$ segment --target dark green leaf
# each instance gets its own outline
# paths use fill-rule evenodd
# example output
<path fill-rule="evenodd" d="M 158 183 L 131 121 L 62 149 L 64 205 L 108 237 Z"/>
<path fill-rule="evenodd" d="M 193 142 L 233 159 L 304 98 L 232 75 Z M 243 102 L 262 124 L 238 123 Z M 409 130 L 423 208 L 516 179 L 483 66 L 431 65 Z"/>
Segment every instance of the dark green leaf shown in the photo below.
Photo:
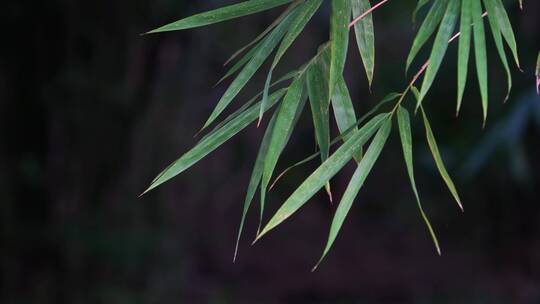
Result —
<path fill-rule="evenodd" d="M 487 58 L 484 23 L 482 16 L 481 0 L 470 0 L 472 5 L 472 12 L 473 28 L 474 38 L 475 54 L 477 73 L 482 100 L 483 116 L 484 124 L 487 118 L 488 102 L 488 92 L 487 88 L 488 82 Z"/>
<path fill-rule="evenodd" d="M 328 97 L 332 96 L 339 77 L 343 74 L 347 55 L 349 35 L 349 29 L 348 25 L 351 17 L 351 0 L 331 0 L 331 19 L 330 32 L 331 54 L 331 60 L 329 80 L 329 90 Z"/>
<path fill-rule="evenodd" d="M 458 93 L 457 100 L 456 115 L 459 113 L 462 102 L 463 95 L 466 84 L 468 71 L 468 66 L 470 53 L 471 39 L 472 9 L 471 5 L 471 1 L 463 1 L 461 10 L 460 31 L 461 34 L 459 39 L 458 58 Z"/>
<path fill-rule="evenodd" d="M 354 25 L 355 34 L 358 48 L 362 59 L 370 87 L 372 83 L 375 64 L 375 41 L 372 14 L 368 14 Z M 369 0 L 352 0 L 352 6 L 353 16 L 359 16 L 371 8 Z"/>

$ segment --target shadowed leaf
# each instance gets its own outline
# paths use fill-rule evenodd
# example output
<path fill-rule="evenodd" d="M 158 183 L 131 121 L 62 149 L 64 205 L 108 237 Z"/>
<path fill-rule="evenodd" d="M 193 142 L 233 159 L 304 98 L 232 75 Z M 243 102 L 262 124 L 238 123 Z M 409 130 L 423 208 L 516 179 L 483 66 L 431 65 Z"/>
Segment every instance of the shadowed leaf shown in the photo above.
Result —
<path fill-rule="evenodd" d="M 460 34 L 458 52 L 458 91 L 457 100 L 456 115 L 458 115 L 461 107 L 464 90 L 466 85 L 468 70 L 469 58 L 470 56 L 472 15 L 471 11 L 472 9 L 471 5 L 471 1 L 462 1 L 461 13 L 460 28 Z"/>
<path fill-rule="evenodd" d="M 484 23 L 482 16 L 481 0 L 471 0 L 472 10 L 473 30 L 474 36 L 475 58 L 476 61 L 477 73 L 482 101 L 483 116 L 484 124 L 487 118 L 488 102 L 488 94 L 487 85 L 488 81 L 487 58 Z"/>
<path fill-rule="evenodd" d="M 369 84 L 371 88 L 373 78 L 375 63 L 375 47 L 374 30 L 372 14 L 368 14 L 354 25 L 355 35 L 358 47 L 364 66 Z M 371 8 L 369 0 L 352 0 L 352 8 L 353 16 L 359 16 Z"/>
<path fill-rule="evenodd" d="M 348 26 L 351 15 L 351 0 L 331 0 L 331 17 L 330 32 L 331 54 L 331 59 L 329 81 L 329 90 L 328 97 L 332 96 L 337 82 L 343 72 L 347 55 L 349 35 L 349 28 Z"/>

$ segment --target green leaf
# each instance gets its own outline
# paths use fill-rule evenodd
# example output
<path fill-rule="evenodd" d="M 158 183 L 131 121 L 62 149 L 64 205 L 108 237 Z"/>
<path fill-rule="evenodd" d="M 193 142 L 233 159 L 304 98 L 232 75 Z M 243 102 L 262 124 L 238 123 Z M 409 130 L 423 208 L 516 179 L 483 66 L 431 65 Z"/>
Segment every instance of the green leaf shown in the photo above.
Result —
<path fill-rule="evenodd" d="M 336 238 L 347 215 L 357 195 L 364 183 L 368 175 L 371 171 L 383 148 L 387 140 L 391 130 L 391 119 L 387 119 L 377 133 L 353 175 L 342 198 L 334 216 L 331 226 L 326 246 L 320 259 L 313 270 L 317 268 L 329 251 Z"/>
<path fill-rule="evenodd" d="M 354 133 L 357 129 L 355 125 L 357 120 L 354 108 L 345 80 L 341 76 L 337 84 L 334 94 L 332 98 L 332 106 L 337 125 L 340 132 L 340 134 L 344 134 L 343 140 L 345 141 L 349 139 Z M 358 163 L 362 157 L 362 150 L 354 156 Z M 354 131 L 346 134 L 344 133 L 351 128 L 352 126 L 354 129 Z"/>
<path fill-rule="evenodd" d="M 305 84 L 305 79 L 303 75 L 295 79 L 295 80 L 288 89 L 278 112 L 274 129 L 272 133 L 268 152 L 264 161 L 264 167 L 261 186 L 261 205 L 260 222 L 262 220 L 265 202 L 265 198 L 269 183 L 274 171 L 280 156 L 289 140 L 290 136 L 304 105 L 303 101 L 303 92 Z"/>
<path fill-rule="evenodd" d="M 430 37 L 436 29 L 437 25 L 439 24 L 442 19 L 447 6 L 448 6 L 448 0 L 436 0 L 427 15 L 417 33 L 415 37 L 408 56 L 406 64 L 406 70 L 408 70 L 411 64 L 420 50 Z"/>
<path fill-rule="evenodd" d="M 412 144 L 412 138 L 410 120 L 410 116 L 407 110 L 401 106 L 399 106 L 397 111 L 397 115 L 400 137 L 406 166 L 412 189 L 415 196 L 418 208 L 431 236 L 438 254 L 441 255 L 441 251 L 437 237 L 427 215 L 426 215 L 420 200 L 415 180 L 414 173 L 413 159 Z"/>
<path fill-rule="evenodd" d="M 499 56 L 503 64 L 506 73 L 507 79 L 507 94 L 505 98 L 505 102 L 509 97 L 512 86 L 512 79 L 510 70 L 503 43 L 501 35 L 501 29 L 497 20 L 496 16 L 497 12 L 493 0 L 484 0 L 484 4 L 488 13 L 488 18 L 494 40 Z"/>
<path fill-rule="evenodd" d="M 305 180 L 285 202 L 271 219 L 262 231 L 257 237 L 258 240 L 264 235 L 281 223 L 299 209 L 335 175 L 346 163 L 350 161 L 361 145 L 365 144 L 370 137 L 378 130 L 383 121 L 389 117 L 388 113 L 380 114 L 371 119 L 368 123 L 357 132 L 338 149 L 323 163 Z"/>
<path fill-rule="evenodd" d="M 298 8 L 299 12 L 293 20 L 287 33 L 283 39 L 277 51 L 266 79 L 264 92 L 263 99 L 263 105 L 264 105 L 268 95 L 268 87 L 271 81 L 273 71 L 285 53 L 289 48 L 298 36 L 302 31 L 311 18 L 321 5 L 322 0 L 311 0 L 305 2 Z M 263 107 L 261 107 L 261 111 L 260 115 L 259 120 L 262 119 L 262 111 Z"/>
<path fill-rule="evenodd" d="M 328 158 L 329 152 L 330 135 L 329 118 L 329 111 L 328 80 L 325 73 L 324 64 L 320 60 L 318 60 L 312 64 L 307 71 L 307 86 L 315 133 L 316 140 L 321 152 L 321 159 L 323 162 Z M 329 184 L 326 184 L 326 190 L 332 202 L 332 196 Z"/>
<path fill-rule="evenodd" d="M 458 205 L 463 212 L 463 207 L 459 196 L 455 186 L 446 169 L 443 161 L 440 154 L 436 141 L 429 122 L 426 114 L 423 108 L 424 107 L 420 107 L 422 114 L 425 127 L 426 137 L 429 147 L 431 151 L 437 167 L 440 174 Z"/>
<path fill-rule="evenodd" d="M 284 19 L 282 23 L 275 28 L 262 43 L 253 56 L 226 91 L 221 98 L 203 127 L 203 130 L 210 125 L 234 99 L 263 63 L 277 45 L 285 33 L 294 17 L 297 10 L 295 10 Z M 263 98 L 263 105 L 265 102 Z"/>
<path fill-rule="evenodd" d="M 421 104 L 427 93 L 431 87 L 439 69 L 448 47 L 448 41 L 451 37 L 457 21 L 460 9 L 460 0 L 450 0 L 444 16 L 435 39 L 429 60 L 429 64 L 425 73 L 420 93 L 420 97 L 418 101 L 417 108 Z"/>
<path fill-rule="evenodd" d="M 262 39 L 273 29 L 280 23 L 281 23 L 286 16 L 297 6 L 301 3 L 302 0 L 295 0 L 292 4 L 288 6 L 286 10 L 284 11 L 262 32 L 253 40 L 249 43 L 235 52 L 224 64 L 225 66 L 246 50 L 252 46 L 256 44 Z"/>
<path fill-rule="evenodd" d="M 413 10 L 412 18 L 412 22 L 415 23 L 416 23 L 416 18 L 418 13 L 424 6 L 428 4 L 430 0 L 418 0 L 417 4 L 414 11 Z"/>
<path fill-rule="evenodd" d="M 374 30 L 372 14 L 368 14 L 361 20 L 357 22 L 354 26 L 355 33 L 357 44 L 364 65 L 370 88 L 373 80 L 375 61 L 375 45 Z M 353 16 L 359 16 L 371 8 L 369 0 L 352 0 L 352 6 Z"/>
<path fill-rule="evenodd" d="M 219 80 L 214 86 L 218 85 L 226 79 L 228 78 L 242 68 L 245 64 L 251 60 L 258 51 L 261 45 L 263 45 L 266 39 L 264 39 L 251 49 L 239 60 L 231 67 L 229 69 L 224 76 L 219 79 Z"/>
<path fill-rule="evenodd" d="M 494 11 L 499 27 L 504 38 L 512 52 L 515 62 L 518 67 L 520 66 L 517 48 L 517 45 L 513 30 L 508 16 L 505 8 L 501 0 L 492 0 L 492 4 L 494 5 Z"/>
<path fill-rule="evenodd" d="M 246 216 L 261 180 L 263 172 L 264 165 L 264 161 L 266 157 L 269 147 L 269 145 L 273 129 L 274 129 L 276 118 L 279 108 L 275 112 L 267 127 L 259 149 L 253 170 L 250 179 L 245 199 L 239 228 L 237 236 L 234 255 L 233 262 L 235 261 L 237 256 L 240 239 L 242 234 Z"/>
<path fill-rule="evenodd" d="M 469 59 L 470 53 L 471 39 L 471 35 L 472 13 L 471 1 L 463 1 L 461 10 L 460 31 L 461 34 L 459 39 L 458 58 L 458 94 L 457 99 L 456 116 L 459 113 L 462 102 L 463 95 L 466 84 L 467 79 Z"/>
<path fill-rule="evenodd" d="M 194 28 L 212 24 L 252 14 L 270 9 L 290 2 L 293 0 L 250 0 L 209 11 L 191 16 L 174 22 L 158 28 L 147 33 L 156 33 L 161 32 L 181 30 Z"/>
<path fill-rule="evenodd" d="M 482 16 L 481 0 L 471 0 L 472 10 L 473 29 L 474 37 L 475 57 L 477 70 L 477 74 L 482 100 L 483 115 L 484 125 L 487 118 L 488 102 L 488 82 L 487 57 L 485 35 L 484 22 Z"/>
<path fill-rule="evenodd" d="M 331 17 L 330 32 L 331 54 L 331 60 L 329 80 L 329 90 L 328 97 L 332 96 L 337 82 L 339 78 L 343 73 L 347 55 L 349 35 L 349 29 L 348 25 L 350 20 L 351 12 L 351 0 L 331 0 Z"/>
<path fill-rule="evenodd" d="M 194 147 L 160 173 L 153 181 L 146 191 L 143 194 L 148 192 L 186 170 L 217 148 L 246 127 L 258 117 L 260 102 L 259 102 L 240 114 L 238 116 L 227 123 L 221 128 L 209 136 L 202 140 Z M 270 98 L 270 102 L 267 109 L 274 105 L 285 93 L 287 89 L 281 89 L 272 94 Z"/>

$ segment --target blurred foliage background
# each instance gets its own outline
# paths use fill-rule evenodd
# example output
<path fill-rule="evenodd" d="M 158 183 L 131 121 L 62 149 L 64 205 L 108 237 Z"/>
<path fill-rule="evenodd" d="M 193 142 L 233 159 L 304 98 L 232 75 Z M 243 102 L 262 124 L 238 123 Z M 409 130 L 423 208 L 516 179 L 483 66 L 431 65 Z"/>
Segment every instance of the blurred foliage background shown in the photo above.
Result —
<path fill-rule="evenodd" d="M 322 251 L 334 209 L 321 192 L 287 223 L 253 247 L 249 245 L 256 229 L 256 215 L 249 219 L 246 236 L 241 244 L 238 262 L 231 263 L 244 194 L 263 130 L 253 126 L 190 170 L 144 198 L 136 198 L 157 172 L 197 142 L 193 138 L 227 85 L 211 88 L 223 73 L 222 63 L 237 49 L 264 29 L 280 10 L 196 30 L 140 37 L 140 33 L 184 16 L 231 2 L 227 1 L 136 0 L 96 1 L 53 0 L 46 2 L 7 0 L 2 4 L 3 42 L 0 51 L 0 238 L 0 303 L 15 303 L 540 303 L 540 100 L 534 90 L 534 66 L 540 43 L 540 1 L 526 1 L 523 13 L 512 0 L 507 4 L 516 32 L 524 72 L 513 69 L 515 88 L 508 103 L 504 105 L 505 76 L 491 40 L 488 52 L 490 67 L 490 111 L 486 128 L 482 129 L 480 98 L 474 77 L 470 77 L 461 116 L 454 117 L 457 44 L 451 47 L 435 85 L 425 103 L 445 159 L 464 200 L 465 213 L 461 215 L 433 165 L 416 116 L 414 134 L 418 183 L 423 201 L 442 242 L 443 256 L 438 258 L 415 205 L 403 164 L 399 141 L 395 132 L 352 210 L 329 257 L 314 274 L 309 271 Z M 371 94 L 355 47 L 351 44 L 346 75 L 358 112 L 363 113 L 388 92 L 402 90 L 410 76 L 405 75 L 404 64 L 415 30 L 410 17 L 416 1 L 391 1 L 375 13 L 377 65 Z M 313 20 L 282 64 L 281 73 L 297 66 L 313 55 L 318 45 L 328 39 L 328 7 Z M 304 116 L 281 162 L 280 169 L 308 155 L 314 148 L 312 128 Z M 316 166 L 315 162 L 294 171 L 270 194 L 268 205 L 273 211 Z M 354 168 L 349 168 L 333 179 L 334 191 L 339 198 Z M 265 73 L 260 73 L 235 105 L 262 89 Z"/>

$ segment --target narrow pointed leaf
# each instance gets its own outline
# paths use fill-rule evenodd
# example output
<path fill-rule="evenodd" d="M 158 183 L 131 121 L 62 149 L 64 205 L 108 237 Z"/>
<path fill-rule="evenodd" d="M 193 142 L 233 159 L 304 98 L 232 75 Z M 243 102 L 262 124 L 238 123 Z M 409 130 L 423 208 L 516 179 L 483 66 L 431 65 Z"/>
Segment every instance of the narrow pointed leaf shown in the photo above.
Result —
<path fill-rule="evenodd" d="M 261 40 L 273 29 L 280 23 L 281 23 L 286 16 L 297 6 L 301 3 L 301 0 L 295 0 L 292 4 L 288 6 L 286 10 L 281 13 L 269 26 L 254 39 L 249 43 L 235 52 L 223 65 L 226 65 L 233 60 L 242 53 L 249 48 L 257 44 Z"/>
<path fill-rule="evenodd" d="M 345 141 L 351 137 L 357 129 L 355 126 L 357 120 L 354 108 L 345 80 L 341 76 L 335 90 L 331 101 L 336 123 L 340 132 L 340 134 L 344 134 L 343 139 Z M 359 162 L 362 157 L 361 151 L 355 155 L 355 159 Z M 344 133 L 352 127 L 354 127 L 354 131 L 347 134 Z"/>
<path fill-rule="evenodd" d="M 434 4 L 430 9 L 427 15 L 419 29 L 415 37 L 407 58 L 406 65 L 406 70 L 408 70 L 411 64 L 420 50 L 434 32 L 442 19 L 446 9 L 448 5 L 448 0 L 435 0 Z"/>
<path fill-rule="evenodd" d="M 271 219 L 262 231 L 256 238 L 259 239 L 282 222 L 289 217 L 300 208 L 316 193 L 340 170 L 344 167 L 346 163 L 350 161 L 361 145 L 365 144 L 370 137 L 377 131 L 384 120 L 388 118 L 388 113 L 380 114 L 371 119 L 368 123 L 357 132 L 338 149 L 322 164 L 303 182 L 285 202 Z"/>
<path fill-rule="evenodd" d="M 488 104 L 488 78 L 487 57 L 485 35 L 484 22 L 482 16 L 481 0 L 470 0 L 472 7 L 473 32 L 474 36 L 475 58 L 476 63 L 477 73 L 482 101 L 483 116 L 484 124 L 487 118 Z"/>
<path fill-rule="evenodd" d="M 263 42 L 252 57 L 229 87 L 221 98 L 203 127 L 203 130 L 212 123 L 232 101 L 236 97 L 246 84 L 260 67 L 277 45 L 285 33 L 296 12 L 298 12 L 295 9 L 291 14 L 286 17 L 281 24 L 274 29 Z"/>
<path fill-rule="evenodd" d="M 448 41 L 452 35 L 459 15 L 460 1 L 458 0 L 450 0 L 446 11 L 440 26 L 434 42 L 428 65 L 423 81 L 417 107 L 421 104 L 424 98 L 431 87 L 443 60 L 448 46 Z"/>
<path fill-rule="evenodd" d="M 302 31 L 311 18 L 321 5 L 322 0 L 311 0 L 305 2 L 298 8 L 299 12 L 291 23 L 290 27 L 288 31 L 282 41 L 277 51 L 267 76 L 267 81 L 266 79 L 263 100 L 263 105 L 264 105 L 268 95 L 268 87 L 271 81 L 273 71 L 278 64 L 285 53 L 289 48 L 298 36 Z M 263 118 L 262 117 L 262 111 L 263 107 L 261 107 L 261 111 L 259 119 Z"/>
<path fill-rule="evenodd" d="M 399 105 L 397 112 L 398 123 L 401 142 L 406 166 L 413 193 L 414 193 L 419 211 L 426 225 L 431 236 L 438 254 L 440 255 L 441 251 L 437 237 L 427 216 L 424 210 L 420 200 L 415 180 L 414 173 L 412 143 L 412 138 L 410 120 L 410 116 L 407 110 Z"/>
<path fill-rule="evenodd" d="M 151 31 L 148 33 L 156 33 L 161 32 L 181 30 L 199 27 L 216 23 L 252 14 L 270 9 L 290 2 L 293 0 L 251 0 L 223 7 L 213 10 L 197 14 L 174 22 Z"/>
<path fill-rule="evenodd" d="M 494 40 L 498 53 L 506 73 L 507 79 L 507 94 L 505 98 L 505 102 L 509 97 L 512 86 L 512 79 L 510 70 L 503 43 L 500 25 L 495 16 L 497 15 L 496 9 L 494 5 L 495 1 L 491 0 L 484 0 L 484 4 L 488 13 L 488 19 Z"/>
<path fill-rule="evenodd" d="M 349 35 L 349 29 L 348 25 L 350 20 L 351 12 L 351 0 L 331 0 L 331 17 L 330 32 L 331 54 L 331 60 L 329 80 L 329 90 L 328 97 L 332 96 L 337 82 L 339 78 L 343 73 L 347 55 Z"/>
<path fill-rule="evenodd" d="M 463 212 L 463 207 L 461 201 L 454 183 L 448 173 L 445 166 L 439 151 L 439 149 L 426 114 L 423 108 L 421 107 L 422 114 L 425 127 L 426 137 L 429 147 L 431 151 L 437 167 L 440 174 L 458 205 Z"/>
<path fill-rule="evenodd" d="M 365 155 L 360 162 L 352 177 L 340 202 L 333 219 L 330 230 L 326 246 L 320 259 L 314 269 L 315 270 L 328 253 L 338 234 L 345 219 L 357 195 L 364 183 L 368 175 L 371 171 L 383 148 L 387 140 L 391 130 L 391 119 L 387 119 L 377 133 L 372 142 L 367 150 Z"/>
<path fill-rule="evenodd" d="M 242 234 L 246 216 L 256 192 L 257 188 L 260 184 L 263 172 L 264 166 L 264 161 L 266 157 L 268 150 L 271 137 L 273 129 L 275 125 L 276 118 L 278 111 L 276 111 L 272 117 L 268 125 L 264 135 L 260 146 L 252 173 L 250 179 L 246 195 L 244 202 L 242 214 L 239 228 L 237 236 L 233 261 L 235 261 L 237 256 L 240 239 Z"/>
<path fill-rule="evenodd" d="M 517 48 L 517 45 L 513 29 L 505 8 L 501 0 L 493 0 L 492 2 L 494 6 L 495 15 L 502 35 L 507 43 L 512 52 L 515 62 L 518 67 L 520 66 Z"/>
<path fill-rule="evenodd" d="M 416 23 L 416 19 L 417 15 L 422 8 L 429 3 L 430 0 L 418 0 L 417 4 L 414 11 L 413 10 L 412 19 L 413 23 Z"/>
<path fill-rule="evenodd" d="M 324 68 L 321 62 L 316 62 L 311 65 L 307 72 L 307 85 L 311 109 L 317 142 L 321 151 L 321 158 L 323 161 L 328 157 L 330 137 L 329 126 L 329 108 L 328 85 L 328 80 L 324 72 Z"/>
<path fill-rule="evenodd" d="M 374 74 L 375 60 L 375 41 L 373 21 L 372 14 L 368 14 L 354 25 L 355 35 L 357 44 L 366 73 L 370 88 L 371 86 Z M 352 8 L 353 16 L 359 16 L 371 8 L 369 0 L 352 0 Z"/>
<path fill-rule="evenodd" d="M 158 176 L 144 193 L 146 193 L 183 172 L 220 146 L 236 134 L 245 128 L 258 117 L 260 102 L 259 102 L 240 114 L 238 116 L 227 123 L 220 129 L 213 133 L 212 135 L 201 141 L 194 147 L 169 166 L 161 173 Z M 286 91 L 285 89 L 281 89 L 272 94 L 267 109 L 274 105 L 284 95 Z"/>
<path fill-rule="evenodd" d="M 261 210 L 260 219 L 262 220 L 267 189 L 270 181 L 280 156 L 289 140 L 291 132 L 295 125 L 298 115 L 301 111 L 303 92 L 305 84 L 305 80 L 304 76 L 297 77 L 288 89 L 279 110 L 277 114 L 275 126 L 271 136 L 269 148 L 265 159 L 261 185 Z"/>
<path fill-rule="evenodd" d="M 456 115 L 459 113 L 466 84 L 468 72 L 468 67 L 470 54 L 472 23 L 472 10 L 471 1 L 462 1 L 461 13 L 460 28 L 460 34 L 458 52 L 458 91 L 457 100 Z"/>

